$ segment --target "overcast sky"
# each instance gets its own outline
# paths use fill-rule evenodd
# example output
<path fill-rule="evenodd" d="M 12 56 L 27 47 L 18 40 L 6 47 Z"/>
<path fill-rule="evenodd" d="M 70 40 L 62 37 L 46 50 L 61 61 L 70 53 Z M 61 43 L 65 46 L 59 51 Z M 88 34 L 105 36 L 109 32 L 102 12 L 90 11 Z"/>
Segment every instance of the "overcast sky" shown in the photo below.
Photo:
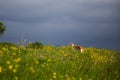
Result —
<path fill-rule="evenodd" d="M 120 49 L 120 1 L 118 0 L 0 0 L 0 21 L 5 22 L 3 23 L 7 26 L 7 30 L 4 35 L 0 40 L 1 41 L 5 41 L 16 42 L 20 40 L 22 34 L 24 38 L 27 38 L 27 41 L 32 41 L 32 42 L 36 41 L 40 41 L 45 44 L 62 45 L 66 45 L 70 42 L 74 42 L 81 45 L 86 46 L 93 46 L 103 48 L 116 49 Z"/>

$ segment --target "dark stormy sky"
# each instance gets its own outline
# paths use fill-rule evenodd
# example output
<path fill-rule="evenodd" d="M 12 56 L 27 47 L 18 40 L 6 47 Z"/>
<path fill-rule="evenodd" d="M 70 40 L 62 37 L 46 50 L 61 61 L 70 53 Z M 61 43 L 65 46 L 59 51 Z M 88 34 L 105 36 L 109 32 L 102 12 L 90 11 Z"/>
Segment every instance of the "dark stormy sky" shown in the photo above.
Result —
<path fill-rule="evenodd" d="M 60 45 L 66 45 L 70 42 L 74 42 L 77 44 L 89 47 L 90 46 L 92 46 L 100 48 L 115 49 L 119 49 L 120 51 L 120 0 L 0 0 L 0 21 L 5 22 L 3 23 L 7 26 L 7 30 L 3 36 L 1 36 L 0 41 L 7 41 L 16 43 L 16 42 L 20 41 L 21 37 L 26 38 L 28 43 L 28 41 L 34 42 L 35 41 L 39 41 L 45 44 Z"/>

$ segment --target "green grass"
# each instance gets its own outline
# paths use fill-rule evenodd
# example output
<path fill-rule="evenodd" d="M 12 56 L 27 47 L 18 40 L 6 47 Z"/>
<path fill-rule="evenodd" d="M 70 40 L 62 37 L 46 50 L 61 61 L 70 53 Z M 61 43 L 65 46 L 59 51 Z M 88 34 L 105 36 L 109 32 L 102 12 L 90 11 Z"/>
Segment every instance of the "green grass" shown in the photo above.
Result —
<path fill-rule="evenodd" d="M 18 47 L 11 44 L 12 45 L 4 44 L 0 44 L 0 79 L 3 80 L 119 80 L 120 78 L 120 51 L 114 51 L 105 49 L 89 48 L 85 48 L 83 53 L 81 53 L 78 51 L 73 50 L 68 46 L 54 47 L 56 46 L 45 46 L 41 49 L 38 49 L 26 48 L 23 46 Z"/>

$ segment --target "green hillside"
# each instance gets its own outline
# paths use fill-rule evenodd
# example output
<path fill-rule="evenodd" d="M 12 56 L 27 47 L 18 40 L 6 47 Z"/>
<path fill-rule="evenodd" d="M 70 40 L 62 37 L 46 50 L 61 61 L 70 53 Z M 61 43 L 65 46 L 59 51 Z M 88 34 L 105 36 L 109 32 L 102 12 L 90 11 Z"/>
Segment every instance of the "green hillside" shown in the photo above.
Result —
<path fill-rule="evenodd" d="M 45 45 L 41 48 L 34 48 L 21 46 L 17 47 L 16 45 L 4 43 L 5 44 L 1 43 L 0 46 L 0 79 L 3 80 L 119 80 L 120 78 L 120 51 L 116 51 L 104 49 L 99 49 L 90 47 L 84 48 L 84 52 L 82 53 L 78 52 L 80 51 L 73 50 L 68 46 L 54 47 L 56 46 Z"/>

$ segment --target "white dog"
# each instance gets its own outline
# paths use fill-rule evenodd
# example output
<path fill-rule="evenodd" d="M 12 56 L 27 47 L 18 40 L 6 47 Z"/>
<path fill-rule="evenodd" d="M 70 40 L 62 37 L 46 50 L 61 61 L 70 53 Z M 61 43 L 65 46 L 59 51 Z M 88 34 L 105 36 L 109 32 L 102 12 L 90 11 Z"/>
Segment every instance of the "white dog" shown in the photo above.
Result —
<path fill-rule="evenodd" d="M 76 50 L 80 50 L 78 51 L 83 52 L 83 47 L 78 45 L 76 45 L 72 42 L 71 41 L 70 46 L 71 48 Z"/>

